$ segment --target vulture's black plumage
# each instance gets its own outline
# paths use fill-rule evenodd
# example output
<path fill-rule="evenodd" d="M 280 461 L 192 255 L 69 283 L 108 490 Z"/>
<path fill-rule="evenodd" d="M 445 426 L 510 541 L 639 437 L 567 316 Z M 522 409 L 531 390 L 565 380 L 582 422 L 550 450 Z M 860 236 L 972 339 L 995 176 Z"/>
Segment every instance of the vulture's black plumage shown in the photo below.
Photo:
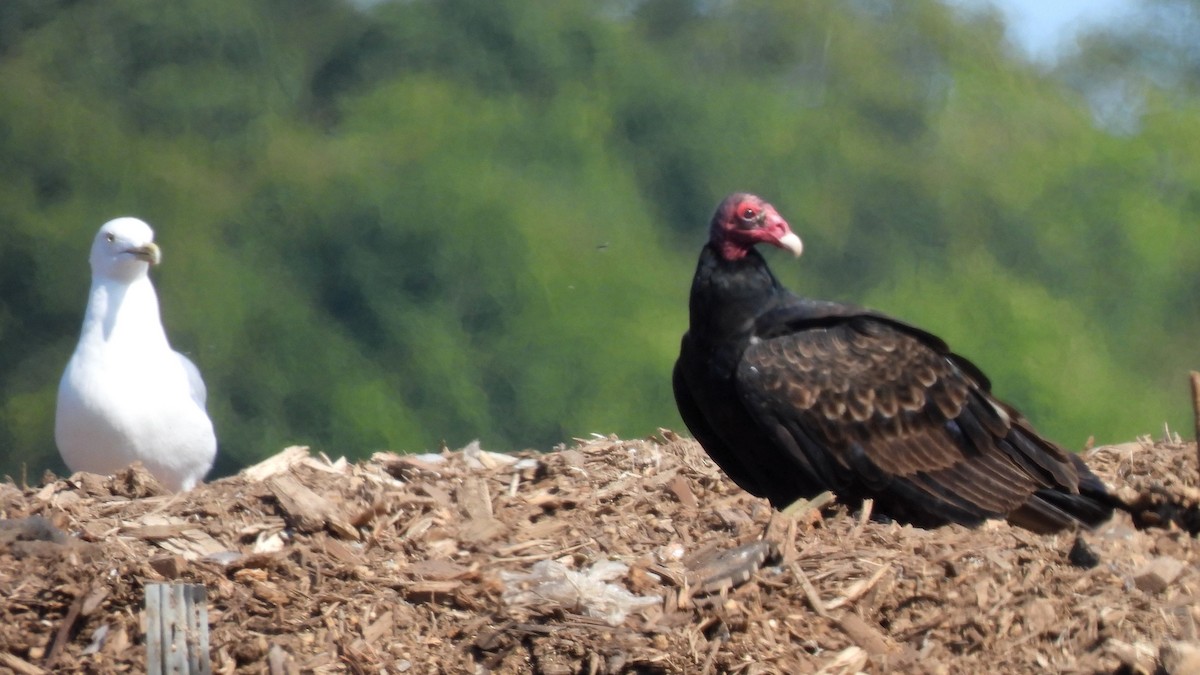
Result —
<path fill-rule="evenodd" d="M 782 287 L 754 246 L 762 242 L 800 253 L 800 241 L 772 206 L 754 195 L 741 193 L 725 198 L 712 218 L 709 243 L 702 249 L 690 294 L 690 321 L 673 374 L 674 395 L 686 425 L 716 463 L 744 490 L 768 499 L 777 509 L 828 490 L 853 509 L 865 498 L 874 499 L 874 513 L 925 528 L 955 523 L 974 526 L 989 518 L 1001 518 L 1038 532 L 1053 532 L 1078 524 L 1093 527 L 1110 518 L 1115 503 L 1081 459 L 1040 436 L 1016 410 L 992 396 L 988 378 L 970 361 L 951 352 L 941 339 L 887 316 L 855 306 L 800 298 Z"/>

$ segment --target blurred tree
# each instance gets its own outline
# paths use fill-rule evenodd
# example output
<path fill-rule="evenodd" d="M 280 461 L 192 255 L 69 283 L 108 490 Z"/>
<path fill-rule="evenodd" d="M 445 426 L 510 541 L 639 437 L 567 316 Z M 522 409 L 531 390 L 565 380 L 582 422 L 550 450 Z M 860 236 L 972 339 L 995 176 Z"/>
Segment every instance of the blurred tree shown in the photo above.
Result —
<path fill-rule="evenodd" d="M 963 18 L 936 2 L 780 0 L 564 0 L 549 6 L 519 2 L 280 0 L 37 2 L 0 3 L 0 444 L 0 473 L 60 468 L 52 438 L 56 382 L 75 342 L 88 284 L 86 253 L 95 228 L 110 217 L 133 213 L 155 224 L 166 262 L 154 272 L 170 336 L 205 372 L 221 444 L 218 472 L 228 472 L 293 442 L 355 457 L 383 448 L 414 451 L 481 438 L 488 448 L 543 448 L 592 432 L 640 435 L 678 425 L 668 375 L 686 319 L 686 294 L 711 208 L 729 190 L 750 189 L 774 201 L 809 245 L 800 263 L 774 260 L 776 270 L 797 292 L 870 304 L 941 334 L 991 374 L 999 390 L 1048 433 L 1074 448 L 1091 434 L 1110 442 L 1186 420 L 1182 374 L 1193 364 L 1198 277 L 1185 271 L 1197 255 L 1197 155 L 1186 147 L 1200 122 L 1187 67 L 1164 79 L 1161 53 L 1186 63 L 1188 41 L 1124 33 L 1096 36 L 1056 73 L 1041 73 L 1008 52 L 996 17 Z M 1136 92 L 1135 124 L 1106 125 L 1089 90 Z"/>

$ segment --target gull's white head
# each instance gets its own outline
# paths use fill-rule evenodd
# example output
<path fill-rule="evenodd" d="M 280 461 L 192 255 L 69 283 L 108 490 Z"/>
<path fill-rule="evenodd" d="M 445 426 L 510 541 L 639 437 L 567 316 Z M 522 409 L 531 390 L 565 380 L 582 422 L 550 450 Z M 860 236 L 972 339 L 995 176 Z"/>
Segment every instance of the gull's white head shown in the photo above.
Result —
<path fill-rule="evenodd" d="M 150 226 L 142 220 L 131 217 L 123 217 L 108 221 L 101 227 L 94 240 L 90 255 L 90 264 L 94 276 L 127 282 L 147 274 L 150 265 L 158 264 L 161 260 L 161 251 L 153 241 L 154 233 Z"/>

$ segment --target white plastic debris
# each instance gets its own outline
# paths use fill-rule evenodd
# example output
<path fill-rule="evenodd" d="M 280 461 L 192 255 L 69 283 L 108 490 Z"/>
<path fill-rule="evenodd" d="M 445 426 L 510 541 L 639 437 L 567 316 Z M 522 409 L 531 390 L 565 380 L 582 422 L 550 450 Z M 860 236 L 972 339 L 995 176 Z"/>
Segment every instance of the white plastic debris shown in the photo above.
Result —
<path fill-rule="evenodd" d="M 625 448 L 631 459 L 639 469 L 644 469 L 648 467 L 653 467 L 657 470 L 661 465 L 663 458 L 662 452 L 655 446 L 647 444 L 645 445 L 631 445 Z"/>
<path fill-rule="evenodd" d="M 510 455 L 483 450 L 478 438 L 470 443 L 461 450 L 462 456 L 468 468 L 475 470 L 486 469 L 493 469 L 514 464 L 518 460 Z"/>
<path fill-rule="evenodd" d="M 91 640 L 89 644 L 83 651 L 83 655 L 89 655 L 97 653 L 102 648 L 110 629 L 109 624 L 103 624 L 93 632 Z"/>
<path fill-rule="evenodd" d="M 275 532 L 268 535 L 265 533 L 260 532 L 255 542 L 253 549 L 253 553 L 275 553 L 283 550 L 285 546 L 284 535 L 280 532 Z"/>
<path fill-rule="evenodd" d="M 678 562 L 683 559 L 686 552 L 683 546 L 675 541 L 659 548 L 655 551 L 655 555 L 659 562 L 666 563 Z"/>
<path fill-rule="evenodd" d="M 200 560 L 206 560 L 218 563 L 223 566 L 227 566 L 244 557 L 241 552 L 230 550 L 224 550 L 202 556 Z"/>
<path fill-rule="evenodd" d="M 507 604 L 517 606 L 542 605 L 550 602 L 572 611 L 578 611 L 588 616 L 601 619 L 612 626 L 620 625 L 629 613 L 661 603 L 660 596 L 636 596 L 619 584 L 608 583 L 628 572 L 628 566 L 618 561 L 598 561 L 585 571 L 575 571 L 554 560 L 545 560 L 534 564 L 529 573 L 501 571 L 500 576 L 505 588 L 501 597 Z"/>

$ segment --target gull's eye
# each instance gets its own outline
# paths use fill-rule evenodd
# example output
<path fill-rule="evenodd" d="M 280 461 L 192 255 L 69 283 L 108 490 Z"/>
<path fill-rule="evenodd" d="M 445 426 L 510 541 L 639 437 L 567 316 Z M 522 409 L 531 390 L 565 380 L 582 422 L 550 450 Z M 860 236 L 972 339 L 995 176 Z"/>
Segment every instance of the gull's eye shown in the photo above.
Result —
<path fill-rule="evenodd" d="M 111 243 L 115 241 L 115 236 L 111 233 L 105 233 L 105 238 L 107 242 Z"/>

